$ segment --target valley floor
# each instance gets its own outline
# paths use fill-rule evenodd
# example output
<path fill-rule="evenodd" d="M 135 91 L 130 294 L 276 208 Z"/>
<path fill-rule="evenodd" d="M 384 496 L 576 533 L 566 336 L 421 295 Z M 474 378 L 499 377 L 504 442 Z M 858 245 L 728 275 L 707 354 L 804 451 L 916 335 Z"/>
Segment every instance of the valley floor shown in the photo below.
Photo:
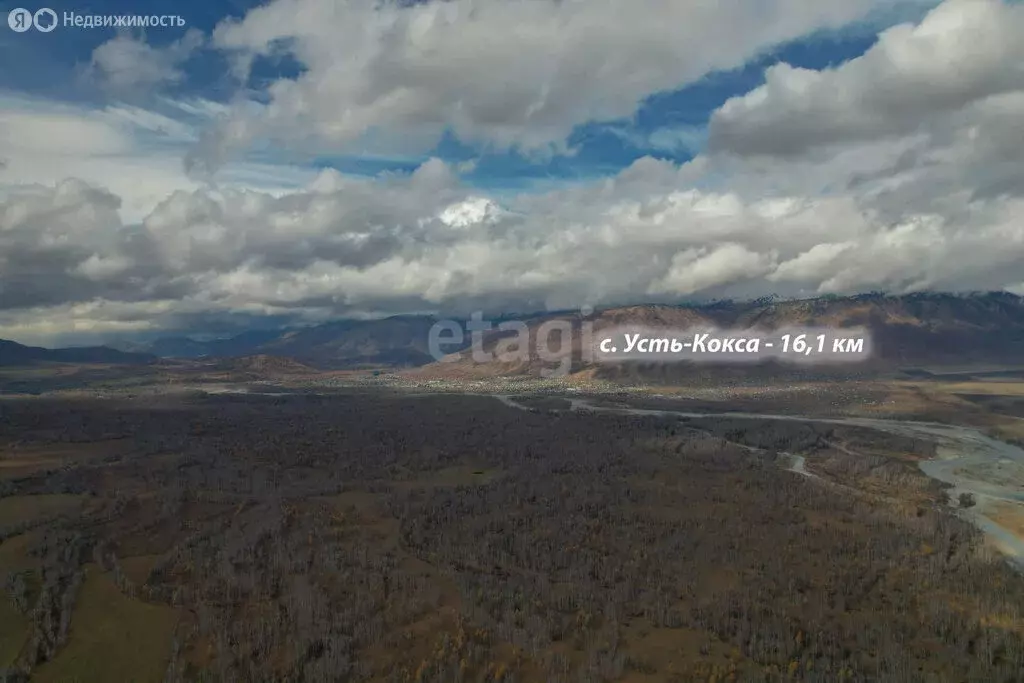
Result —
<path fill-rule="evenodd" d="M 1024 588 L 1002 553 L 970 523 L 984 518 L 1010 534 L 1021 533 L 1010 497 L 987 500 L 977 483 L 1017 476 L 998 464 L 1016 453 L 984 454 L 985 434 L 907 418 L 909 394 L 937 413 L 966 399 L 940 385 L 880 384 L 846 388 L 872 401 L 823 407 L 814 419 L 794 414 L 804 388 L 737 392 L 725 403 L 697 390 L 576 392 L 536 386 L 496 397 L 417 386 L 334 387 L 222 382 L 90 390 L 0 399 L 0 573 L 7 596 L 1 612 L 0 665 L 31 674 L 31 680 L 276 681 L 661 681 L 1012 680 L 1024 666 Z M 966 481 L 976 488 L 977 505 L 960 507 Z M 962 461 L 926 477 L 927 463 L 951 463 L 950 454 Z M 959 476 L 953 495 L 933 477 Z M 984 400 L 970 421 L 997 414 Z M 771 400 L 787 408 L 763 415 Z"/>

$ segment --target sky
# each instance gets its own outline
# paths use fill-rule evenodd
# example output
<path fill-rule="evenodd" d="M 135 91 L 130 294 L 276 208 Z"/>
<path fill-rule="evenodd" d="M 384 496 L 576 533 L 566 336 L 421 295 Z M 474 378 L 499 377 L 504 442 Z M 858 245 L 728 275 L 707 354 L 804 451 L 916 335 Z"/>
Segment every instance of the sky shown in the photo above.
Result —
<path fill-rule="evenodd" d="M 1013 0 L 437 0 L 157 0 L 49 0 L 60 20 L 50 33 L 0 26 L 0 338 L 45 345 L 150 338 L 171 333 L 225 334 L 238 329 L 407 313 L 494 315 L 637 303 L 886 292 L 1004 290 L 1024 294 L 1024 6 Z M 182 19 L 144 28 L 75 26 L 64 17 L 127 16 L 142 13 Z M 0 16 L 41 5 L 0 3 Z"/>

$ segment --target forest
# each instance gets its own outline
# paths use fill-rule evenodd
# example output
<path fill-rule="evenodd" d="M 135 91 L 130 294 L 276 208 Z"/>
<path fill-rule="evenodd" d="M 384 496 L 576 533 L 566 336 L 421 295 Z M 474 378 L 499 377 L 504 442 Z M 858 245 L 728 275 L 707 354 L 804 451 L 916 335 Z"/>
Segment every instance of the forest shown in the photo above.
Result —
<path fill-rule="evenodd" d="M 384 682 L 824 681 L 1024 681 L 1024 581 L 942 503 L 943 491 L 907 464 L 930 453 L 929 443 L 883 441 L 867 433 L 793 422 L 696 420 L 558 411 L 559 402 L 537 402 L 535 410 L 517 410 L 490 398 L 454 395 L 411 396 L 365 391 L 316 396 L 178 395 L 136 399 L 36 398 L 0 402 L 0 680 Z M 819 476 L 801 476 L 779 465 L 791 453 L 806 454 Z M 839 441 L 871 448 L 864 461 L 834 447 Z"/>

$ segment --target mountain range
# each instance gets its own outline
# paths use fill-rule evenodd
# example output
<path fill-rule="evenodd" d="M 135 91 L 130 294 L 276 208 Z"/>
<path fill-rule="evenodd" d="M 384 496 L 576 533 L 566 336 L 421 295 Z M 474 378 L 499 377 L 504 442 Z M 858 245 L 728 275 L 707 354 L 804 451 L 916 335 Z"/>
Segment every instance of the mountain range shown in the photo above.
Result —
<path fill-rule="evenodd" d="M 150 354 L 163 358 L 189 359 L 206 358 L 233 358 L 258 355 L 285 357 L 322 370 L 333 370 L 366 367 L 409 367 L 423 365 L 433 360 L 428 349 L 429 331 L 438 319 L 428 316 L 396 316 L 377 320 L 340 320 L 307 327 L 276 330 L 252 330 L 227 338 L 202 341 L 183 336 L 160 338 L 146 344 L 119 345 L 120 350 Z"/>
<path fill-rule="evenodd" d="M 570 322 L 574 330 L 570 354 L 574 372 L 587 369 L 580 353 L 579 323 L 590 322 L 596 332 L 612 326 L 631 325 L 668 328 L 773 329 L 794 326 L 842 328 L 863 327 L 870 329 L 874 343 L 873 363 L 894 366 L 966 364 L 1024 364 L 1024 297 L 1002 292 L 961 295 L 928 293 L 895 296 L 876 293 L 845 297 L 825 297 L 801 300 L 777 300 L 769 298 L 747 302 L 721 302 L 699 305 L 630 305 L 599 310 L 585 316 L 578 312 L 550 312 L 517 318 L 526 324 L 533 342 L 542 323 L 558 319 Z M 407 315 L 375 320 L 342 320 L 307 327 L 276 330 L 252 330 L 227 338 L 203 341 L 183 336 L 167 337 L 143 344 L 49 350 L 0 341 L 0 366 L 46 361 L 55 362 L 141 364 L 160 358 L 193 359 L 225 359 L 257 356 L 287 358 L 320 371 L 365 368 L 418 368 L 420 372 L 456 375 L 535 374 L 545 362 L 535 356 L 512 363 L 479 363 L 468 352 L 469 334 L 462 344 L 445 348 L 454 355 L 440 364 L 430 355 L 428 341 L 431 328 L 439 321 L 436 317 Z M 493 350 L 507 335 L 494 330 L 484 333 L 483 348 Z M 597 372 L 614 375 L 637 364 L 599 368 Z"/>
<path fill-rule="evenodd" d="M 104 346 L 78 347 L 51 349 L 23 345 L 12 341 L 0 339 L 0 366 L 16 366 L 36 364 L 41 362 L 86 364 L 144 365 L 156 361 L 158 356 L 148 353 L 128 352 Z"/>
<path fill-rule="evenodd" d="M 854 364 L 817 365 L 810 370 L 770 361 L 755 365 L 728 363 L 644 363 L 636 361 L 612 363 L 588 363 L 582 351 L 583 315 L 566 316 L 572 323 L 572 343 L 563 347 L 553 341 L 554 352 L 544 360 L 536 355 L 507 362 L 478 362 L 469 350 L 456 351 L 442 363 L 430 364 L 419 371 L 424 374 L 468 378 L 487 376 L 534 375 L 564 362 L 575 373 L 583 372 L 602 379 L 621 380 L 668 381 L 708 373 L 716 376 L 757 377 L 796 376 L 804 372 L 818 373 L 823 369 L 836 374 L 858 374 L 921 366 L 1024 365 L 1024 298 L 1007 293 L 959 295 L 930 293 L 898 296 L 879 294 L 786 301 L 770 299 L 747 302 L 722 302 L 700 306 L 637 305 L 604 309 L 584 318 L 596 333 L 604 329 L 630 326 L 658 329 L 774 330 L 790 327 L 867 328 L 873 341 L 870 359 Z M 536 336 L 544 323 L 560 316 L 547 314 L 526 320 L 530 335 L 529 349 L 537 348 Z M 484 336 L 483 351 L 488 355 L 504 343 L 501 334 L 495 332 Z"/>

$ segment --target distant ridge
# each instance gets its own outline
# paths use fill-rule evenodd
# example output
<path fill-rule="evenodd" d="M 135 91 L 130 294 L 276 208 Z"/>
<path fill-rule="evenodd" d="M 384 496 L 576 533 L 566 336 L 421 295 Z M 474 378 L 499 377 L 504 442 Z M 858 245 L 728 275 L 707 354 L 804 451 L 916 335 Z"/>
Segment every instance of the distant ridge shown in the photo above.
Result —
<path fill-rule="evenodd" d="M 880 362 L 899 365 L 990 362 L 1024 364 L 1024 298 L 1007 292 L 984 292 L 960 294 L 924 293 L 901 295 L 870 293 L 844 297 L 832 295 L 807 299 L 783 299 L 773 295 L 750 301 L 718 301 L 700 304 L 637 304 L 602 308 L 585 317 L 597 327 L 632 324 L 681 328 L 712 326 L 723 328 L 778 328 L 788 326 L 869 327 L 877 343 Z M 429 331 L 439 318 L 429 316 L 406 315 L 376 320 L 341 320 L 303 328 L 276 330 L 251 330 L 227 339 L 199 341 L 183 337 L 170 337 L 132 348 L 163 357 L 216 359 L 263 355 L 294 359 L 298 363 L 320 370 L 367 368 L 420 368 L 471 375 L 533 374 L 542 366 L 538 358 L 514 367 L 483 367 L 466 357 L 436 368 L 428 347 Z M 579 311 L 496 316 L 493 320 L 523 320 L 532 331 L 549 319 L 583 320 Z M 497 344 L 498 334 L 485 335 L 485 347 Z"/>
<path fill-rule="evenodd" d="M 78 347 L 51 349 L 23 345 L 16 342 L 0 339 L 0 366 L 16 366 L 47 362 L 60 363 L 95 364 L 139 365 L 150 364 L 158 358 L 151 354 L 120 351 L 106 346 Z"/>
<path fill-rule="evenodd" d="M 380 367 L 416 367 L 433 361 L 428 348 L 429 331 L 438 319 L 428 316 L 397 316 L 378 320 L 340 320 L 309 327 L 271 331 L 263 330 L 245 332 L 229 338 L 206 341 L 193 340 L 186 337 L 168 337 L 132 347 L 165 358 L 195 359 L 202 358 L 236 358 L 246 356 L 274 356 L 293 359 L 297 362 L 323 370 Z"/>
<path fill-rule="evenodd" d="M 628 325 L 682 329 L 708 327 L 723 329 L 778 329 L 788 327 L 868 328 L 875 350 L 870 361 L 840 369 L 844 372 L 868 372 L 919 365 L 966 365 L 991 364 L 1024 365 L 1024 297 L 1000 292 L 971 294 L 914 294 L 898 296 L 872 293 L 855 296 L 791 300 L 765 298 L 748 302 L 722 301 L 704 305 L 678 306 L 655 304 L 614 307 L 596 311 L 585 318 L 597 333 L 604 328 Z M 605 379 L 666 381 L 703 374 L 749 377 L 781 374 L 792 376 L 820 369 L 797 369 L 790 365 L 767 362 L 760 365 L 696 365 L 684 362 L 643 364 L 635 362 L 587 364 L 581 352 L 580 325 L 576 323 L 572 346 L 555 355 L 568 354 L 572 373 L 584 372 Z M 435 363 L 422 369 L 423 374 L 465 378 L 501 375 L 534 375 L 558 362 L 537 357 L 506 363 L 473 361 L 470 353 L 462 351 L 444 363 Z M 530 348 L 536 348 L 537 329 L 546 321 L 561 318 L 581 323 L 584 318 L 579 314 L 545 315 L 526 321 L 531 335 Z M 502 337 L 496 332 L 484 336 L 484 350 L 495 350 Z"/>

